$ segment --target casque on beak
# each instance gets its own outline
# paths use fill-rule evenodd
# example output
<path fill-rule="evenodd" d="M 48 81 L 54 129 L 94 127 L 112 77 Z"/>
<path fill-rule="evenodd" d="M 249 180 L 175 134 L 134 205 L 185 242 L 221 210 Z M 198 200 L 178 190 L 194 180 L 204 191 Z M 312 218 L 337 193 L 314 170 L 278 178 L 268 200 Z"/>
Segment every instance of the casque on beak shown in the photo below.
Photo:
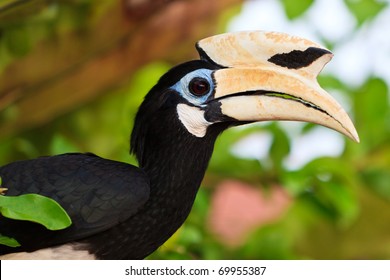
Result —
<path fill-rule="evenodd" d="M 280 33 L 257 31 L 222 34 L 204 39 L 197 43 L 197 48 L 202 58 L 217 65 L 221 68 L 213 73 L 215 88 L 213 98 L 207 103 L 220 106 L 218 111 L 224 116 L 236 120 L 246 122 L 270 120 L 285 120 L 310 122 L 325 126 L 340 132 L 358 143 L 359 138 L 355 128 L 348 115 L 335 99 L 319 86 L 316 78 L 326 63 L 330 61 L 333 55 L 330 51 L 308 40 Z"/>

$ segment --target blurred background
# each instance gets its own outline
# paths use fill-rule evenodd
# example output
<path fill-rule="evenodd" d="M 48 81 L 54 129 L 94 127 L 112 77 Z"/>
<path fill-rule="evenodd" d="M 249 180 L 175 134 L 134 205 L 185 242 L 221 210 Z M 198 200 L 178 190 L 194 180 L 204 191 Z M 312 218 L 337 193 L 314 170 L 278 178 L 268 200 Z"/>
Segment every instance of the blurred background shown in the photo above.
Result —
<path fill-rule="evenodd" d="M 390 14 L 389 1 L 379 0 L 213 0 L 130 0 L 114 1 L 70 0 L 0 0 L 0 165 L 13 161 L 68 152 L 92 152 L 103 157 L 136 164 L 135 159 L 129 155 L 129 138 L 135 113 L 144 96 L 162 74 L 175 64 L 198 57 L 193 44 L 199 39 L 222 32 L 255 29 L 279 31 L 302 36 L 322 44 L 334 52 L 335 56 L 320 76 L 319 81 L 347 110 L 355 124 L 361 140 L 359 145 L 333 131 L 317 126 L 292 122 L 279 123 L 269 122 L 227 130 L 218 140 L 209 167 L 189 218 L 173 237 L 149 258 L 154 259 L 390 259 L 390 105 L 388 88 L 390 83 Z"/>

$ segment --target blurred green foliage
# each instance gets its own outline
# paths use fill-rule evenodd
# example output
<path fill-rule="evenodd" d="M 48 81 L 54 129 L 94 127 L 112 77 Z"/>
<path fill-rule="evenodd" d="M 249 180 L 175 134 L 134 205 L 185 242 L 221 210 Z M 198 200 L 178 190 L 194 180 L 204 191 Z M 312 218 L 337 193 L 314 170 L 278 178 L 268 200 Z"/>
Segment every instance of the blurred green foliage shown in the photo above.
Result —
<path fill-rule="evenodd" d="M 387 6 L 387 3 L 383 1 L 371 0 L 345 0 L 345 2 L 352 13 L 355 17 L 359 25 L 363 24 L 365 21 L 373 19 L 377 14 Z"/>
<path fill-rule="evenodd" d="M 91 0 L 53 1 L 44 0 L 32 1 L 6 1 L 2 0 L 0 3 L 0 27 L 1 31 L 0 38 L 0 73 L 13 60 L 26 55 L 32 50 L 34 46 L 42 40 L 54 36 L 58 32 L 63 32 L 67 30 L 82 30 L 88 23 L 93 21 L 101 6 L 108 6 L 107 1 L 99 1 L 95 3 L 97 7 L 91 8 L 92 4 Z"/>
<path fill-rule="evenodd" d="M 314 0 L 301 0 L 298 5 L 297 1 L 291 0 L 281 0 L 285 9 L 285 12 L 288 18 L 291 19 L 291 20 L 300 16 L 313 4 Z"/>
<path fill-rule="evenodd" d="M 321 75 L 320 82 L 324 88 L 340 92 L 350 103 L 352 115 L 361 140 L 360 145 L 345 139 L 344 151 L 340 157 L 321 157 L 312 160 L 298 170 L 289 170 L 284 162 L 291 151 L 291 137 L 279 123 L 269 123 L 228 130 L 218 139 L 203 187 L 199 191 L 192 211 L 187 221 L 170 240 L 149 258 L 154 259 L 367 259 L 390 258 L 390 157 L 390 127 L 389 84 L 377 77 L 370 77 L 357 88 L 331 75 Z M 0 139 L 0 164 L 41 155 L 81 151 L 90 151 L 104 157 L 136 164 L 135 159 L 128 154 L 130 133 L 134 115 L 145 94 L 157 80 L 172 65 L 162 62 L 154 62 L 140 69 L 129 83 L 82 108 L 61 117 L 51 123 L 37 129 L 28 130 L 6 139 Z M 207 228 L 207 218 L 210 211 L 210 204 L 216 185 L 226 178 L 233 178 L 257 185 L 261 184 L 265 188 L 277 184 L 285 188 L 293 200 L 287 211 L 277 219 L 254 230 L 240 246 L 227 246 Z M 55 6 L 50 14 L 33 14 L 18 26 L 9 27 L 0 37 L 0 69 L 17 57 L 27 54 L 37 39 L 30 31 L 44 21 L 49 22 L 38 37 L 47 35 L 49 28 L 61 28 L 52 24 L 61 20 L 61 26 L 83 24 L 85 11 L 80 12 L 80 21 L 66 21 L 67 14 L 77 12 L 70 8 Z M 271 133 L 272 141 L 266 161 L 239 157 L 232 152 L 232 145 L 254 133 Z M 344 0 L 357 22 L 356 32 L 381 12 L 387 4 L 374 0 Z M 284 6 L 286 15 L 292 20 L 303 16 L 313 3 L 313 0 L 299 1 L 279 0 Z M 310 133 L 314 125 L 305 125 L 296 137 Z M 78 1 L 80 8 L 88 10 L 88 1 Z"/>

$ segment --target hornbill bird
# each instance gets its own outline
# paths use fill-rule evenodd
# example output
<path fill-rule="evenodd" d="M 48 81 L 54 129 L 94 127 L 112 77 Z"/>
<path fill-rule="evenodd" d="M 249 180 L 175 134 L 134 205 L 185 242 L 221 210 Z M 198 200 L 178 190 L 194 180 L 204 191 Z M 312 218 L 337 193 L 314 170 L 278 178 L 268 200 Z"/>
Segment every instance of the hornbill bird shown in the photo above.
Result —
<path fill-rule="evenodd" d="M 8 197 L 29 193 L 37 193 L 54 199 L 66 210 L 72 220 L 72 226 L 58 231 L 49 231 L 39 224 L 0 217 L 0 234 L 15 238 L 22 246 L 14 248 L 0 245 L 1 258 L 43 259 L 47 258 L 80 259 L 142 259 L 156 250 L 181 226 L 189 214 L 212 153 L 216 137 L 229 127 L 266 120 L 292 120 L 316 123 L 337 130 L 358 143 L 359 139 L 353 124 L 345 111 L 317 82 L 316 77 L 332 56 L 331 52 L 317 44 L 302 38 L 274 32 L 251 31 L 221 34 L 201 40 L 196 44 L 201 59 L 183 63 L 173 68 L 163 75 L 146 96 L 137 113 L 131 137 L 131 149 L 139 163 L 139 167 L 102 158 L 90 153 L 70 153 L 16 162 L 0 167 L 0 175 Z"/>

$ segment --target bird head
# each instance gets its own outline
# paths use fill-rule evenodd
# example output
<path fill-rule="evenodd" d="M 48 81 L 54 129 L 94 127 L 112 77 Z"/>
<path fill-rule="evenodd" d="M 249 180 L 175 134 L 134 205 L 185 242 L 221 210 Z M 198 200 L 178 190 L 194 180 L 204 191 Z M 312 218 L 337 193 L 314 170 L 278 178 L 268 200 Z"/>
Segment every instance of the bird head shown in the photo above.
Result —
<path fill-rule="evenodd" d="M 281 33 L 257 31 L 220 34 L 204 39 L 195 44 L 201 59 L 184 63 L 175 67 L 166 73 L 152 89 L 146 97 L 138 112 L 132 136 L 132 150 L 139 156 L 147 133 L 152 139 L 172 128 L 193 138 L 200 139 L 205 138 L 216 130 L 222 130 L 230 126 L 262 121 L 276 120 L 303 121 L 322 125 L 335 130 L 358 142 L 359 138 L 353 124 L 345 111 L 333 97 L 320 87 L 317 81 L 317 76 L 325 65 L 333 56 L 330 51 L 317 44 L 305 39 Z"/>

